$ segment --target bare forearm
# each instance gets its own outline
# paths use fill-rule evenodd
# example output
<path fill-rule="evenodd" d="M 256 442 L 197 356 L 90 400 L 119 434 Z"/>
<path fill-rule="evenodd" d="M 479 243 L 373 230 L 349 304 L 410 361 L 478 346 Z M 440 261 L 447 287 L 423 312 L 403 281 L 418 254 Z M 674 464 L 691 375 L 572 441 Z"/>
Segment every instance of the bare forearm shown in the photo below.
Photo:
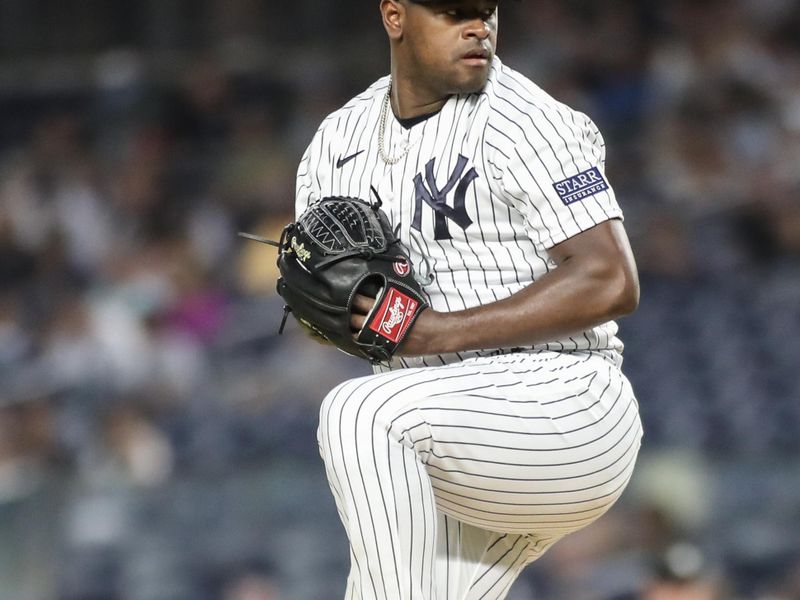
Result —
<path fill-rule="evenodd" d="M 439 354 L 473 349 L 531 345 L 549 341 L 582 331 L 630 312 L 637 307 L 639 291 L 635 265 L 621 223 L 612 221 L 554 250 L 557 268 L 519 292 L 501 301 L 461 311 L 446 313 L 429 310 L 422 313 L 400 349 L 401 353 L 408 355 Z"/>
<path fill-rule="evenodd" d="M 614 275 L 599 273 L 593 274 L 585 273 L 581 266 L 567 263 L 509 298 L 490 304 L 456 312 L 442 313 L 430 310 L 423 312 L 401 348 L 401 353 L 410 355 L 450 353 L 472 349 L 530 345 L 549 341 L 582 331 L 631 311 L 635 303 L 622 280 L 616 281 Z"/>

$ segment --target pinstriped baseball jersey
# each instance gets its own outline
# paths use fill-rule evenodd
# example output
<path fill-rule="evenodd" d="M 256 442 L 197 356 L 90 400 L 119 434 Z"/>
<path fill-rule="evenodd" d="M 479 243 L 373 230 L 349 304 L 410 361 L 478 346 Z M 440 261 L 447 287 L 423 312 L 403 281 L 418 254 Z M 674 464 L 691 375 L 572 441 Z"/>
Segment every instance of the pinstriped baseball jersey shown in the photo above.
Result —
<path fill-rule="evenodd" d="M 333 495 L 350 544 L 351 562 L 346 600 L 503 600 L 522 569 L 559 539 L 588 525 L 612 506 L 632 476 L 642 430 L 635 396 L 620 369 L 622 348 L 613 321 L 539 346 L 477 350 L 453 355 L 395 359 L 389 368 L 377 368 L 374 375 L 346 381 L 330 392 L 321 404 L 318 441 Z M 605 176 L 603 139 L 589 118 L 563 105 L 495 58 L 483 92 L 450 97 L 438 113 L 403 123 L 394 117 L 388 103 L 389 78 L 383 78 L 324 120 L 299 164 L 296 212 L 325 196 L 379 197 L 425 285 L 433 309 L 452 312 L 501 300 L 533 283 L 555 267 L 547 252 L 555 245 L 602 222 L 623 216 Z"/>
<path fill-rule="evenodd" d="M 495 58 L 485 90 L 478 94 L 452 96 L 439 112 L 408 127 L 397 120 L 388 107 L 389 77 L 383 78 L 324 120 L 300 162 L 297 183 L 297 213 L 302 212 L 309 203 L 326 196 L 374 198 L 373 187 L 408 250 L 417 272 L 432 279 L 425 289 L 432 308 L 442 311 L 460 310 L 506 298 L 555 268 L 547 249 L 605 220 L 623 216 L 604 174 L 605 148 L 602 136 L 588 116 L 575 111 L 549 96 L 532 82 Z M 530 349 L 622 351 L 614 321 Z M 395 360 L 396 366 L 436 365 L 472 356 L 497 354 L 497 348 L 446 356 Z M 387 164 L 380 156 L 378 145 L 382 130 L 388 156 L 399 159 L 396 164 Z M 380 113 L 388 113 L 383 128 Z"/>

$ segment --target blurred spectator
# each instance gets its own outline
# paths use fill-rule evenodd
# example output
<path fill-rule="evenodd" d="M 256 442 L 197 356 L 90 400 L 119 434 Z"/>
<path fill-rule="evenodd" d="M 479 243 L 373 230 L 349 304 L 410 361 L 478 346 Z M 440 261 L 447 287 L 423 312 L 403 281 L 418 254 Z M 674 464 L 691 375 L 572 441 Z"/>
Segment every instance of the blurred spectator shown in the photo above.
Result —
<path fill-rule="evenodd" d="M 264 565 L 253 564 L 235 570 L 228 576 L 223 588 L 220 600 L 282 600 L 283 596 L 280 594 L 279 587 L 271 568 Z"/>
<path fill-rule="evenodd" d="M 0 408 L 0 505 L 20 500 L 33 493 L 42 483 L 51 462 L 55 457 L 55 436 L 53 430 L 53 415 L 50 405 L 40 400 L 33 400 L 22 404 Z"/>
<path fill-rule="evenodd" d="M 642 600 L 722 600 L 727 597 L 727 592 L 723 588 L 718 577 L 713 574 L 706 563 L 706 559 L 698 548 L 682 541 L 667 548 L 656 564 L 654 578 L 646 585 L 642 595 Z"/>

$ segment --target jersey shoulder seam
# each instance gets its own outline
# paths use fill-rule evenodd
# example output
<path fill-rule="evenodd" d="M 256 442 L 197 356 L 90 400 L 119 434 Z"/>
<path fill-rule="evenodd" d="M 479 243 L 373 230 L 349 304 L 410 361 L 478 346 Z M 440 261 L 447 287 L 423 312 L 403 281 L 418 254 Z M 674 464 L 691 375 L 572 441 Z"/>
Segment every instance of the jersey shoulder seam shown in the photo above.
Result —
<path fill-rule="evenodd" d="M 498 99 L 498 104 L 502 103 L 502 107 L 497 106 L 491 111 L 490 119 L 495 120 L 502 118 L 507 121 L 510 106 L 521 114 L 525 114 L 534 122 L 546 119 L 548 111 L 558 116 L 566 128 L 573 130 L 582 130 L 588 127 L 591 121 L 587 115 L 569 106 L 555 98 L 528 78 L 518 72 L 504 65 L 497 76 L 496 87 L 493 95 Z M 523 134 L 521 128 L 513 128 L 514 136 L 517 141 Z M 524 106 L 515 105 L 509 96 L 515 96 Z"/>
<path fill-rule="evenodd" d="M 385 90 L 388 85 L 388 76 L 378 80 L 365 90 L 352 98 L 339 108 L 330 113 L 321 123 L 318 131 L 328 130 L 332 127 L 336 127 L 343 117 L 349 113 L 361 108 L 368 106 L 375 102 L 376 98 L 382 97 Z"/>

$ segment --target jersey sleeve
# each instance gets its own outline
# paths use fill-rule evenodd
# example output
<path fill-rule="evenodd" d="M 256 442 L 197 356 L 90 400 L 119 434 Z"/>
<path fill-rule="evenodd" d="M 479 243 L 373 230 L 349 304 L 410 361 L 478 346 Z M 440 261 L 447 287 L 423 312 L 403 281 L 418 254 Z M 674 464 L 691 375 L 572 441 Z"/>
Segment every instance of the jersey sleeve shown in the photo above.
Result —
<path fill-rule="evenodd" d="M 520 129 L 520 137 L 510 153 L 502 178 L 503 189 L 523 212 L 531 228 L 534 241 L 547 249 L 602 222 L 615 218 L 622 218 L 622 212 L 605 174 L 605 145 L 601 134 L 595 125 L 586 115 L 564 108 L 563 110 L 531 115 L 528 123 Z"/>
<path fill-rule="evenodd" d="M 321 159 L 325 137 L 324 131 L 321 126 L 302 156 L 298 167 L 296 180 L 295 213 L 297 217 L 306 210 L 307 206 L 321 199 L 321 191 L 322 187 L 319 169 L 321 165 Z"/>

